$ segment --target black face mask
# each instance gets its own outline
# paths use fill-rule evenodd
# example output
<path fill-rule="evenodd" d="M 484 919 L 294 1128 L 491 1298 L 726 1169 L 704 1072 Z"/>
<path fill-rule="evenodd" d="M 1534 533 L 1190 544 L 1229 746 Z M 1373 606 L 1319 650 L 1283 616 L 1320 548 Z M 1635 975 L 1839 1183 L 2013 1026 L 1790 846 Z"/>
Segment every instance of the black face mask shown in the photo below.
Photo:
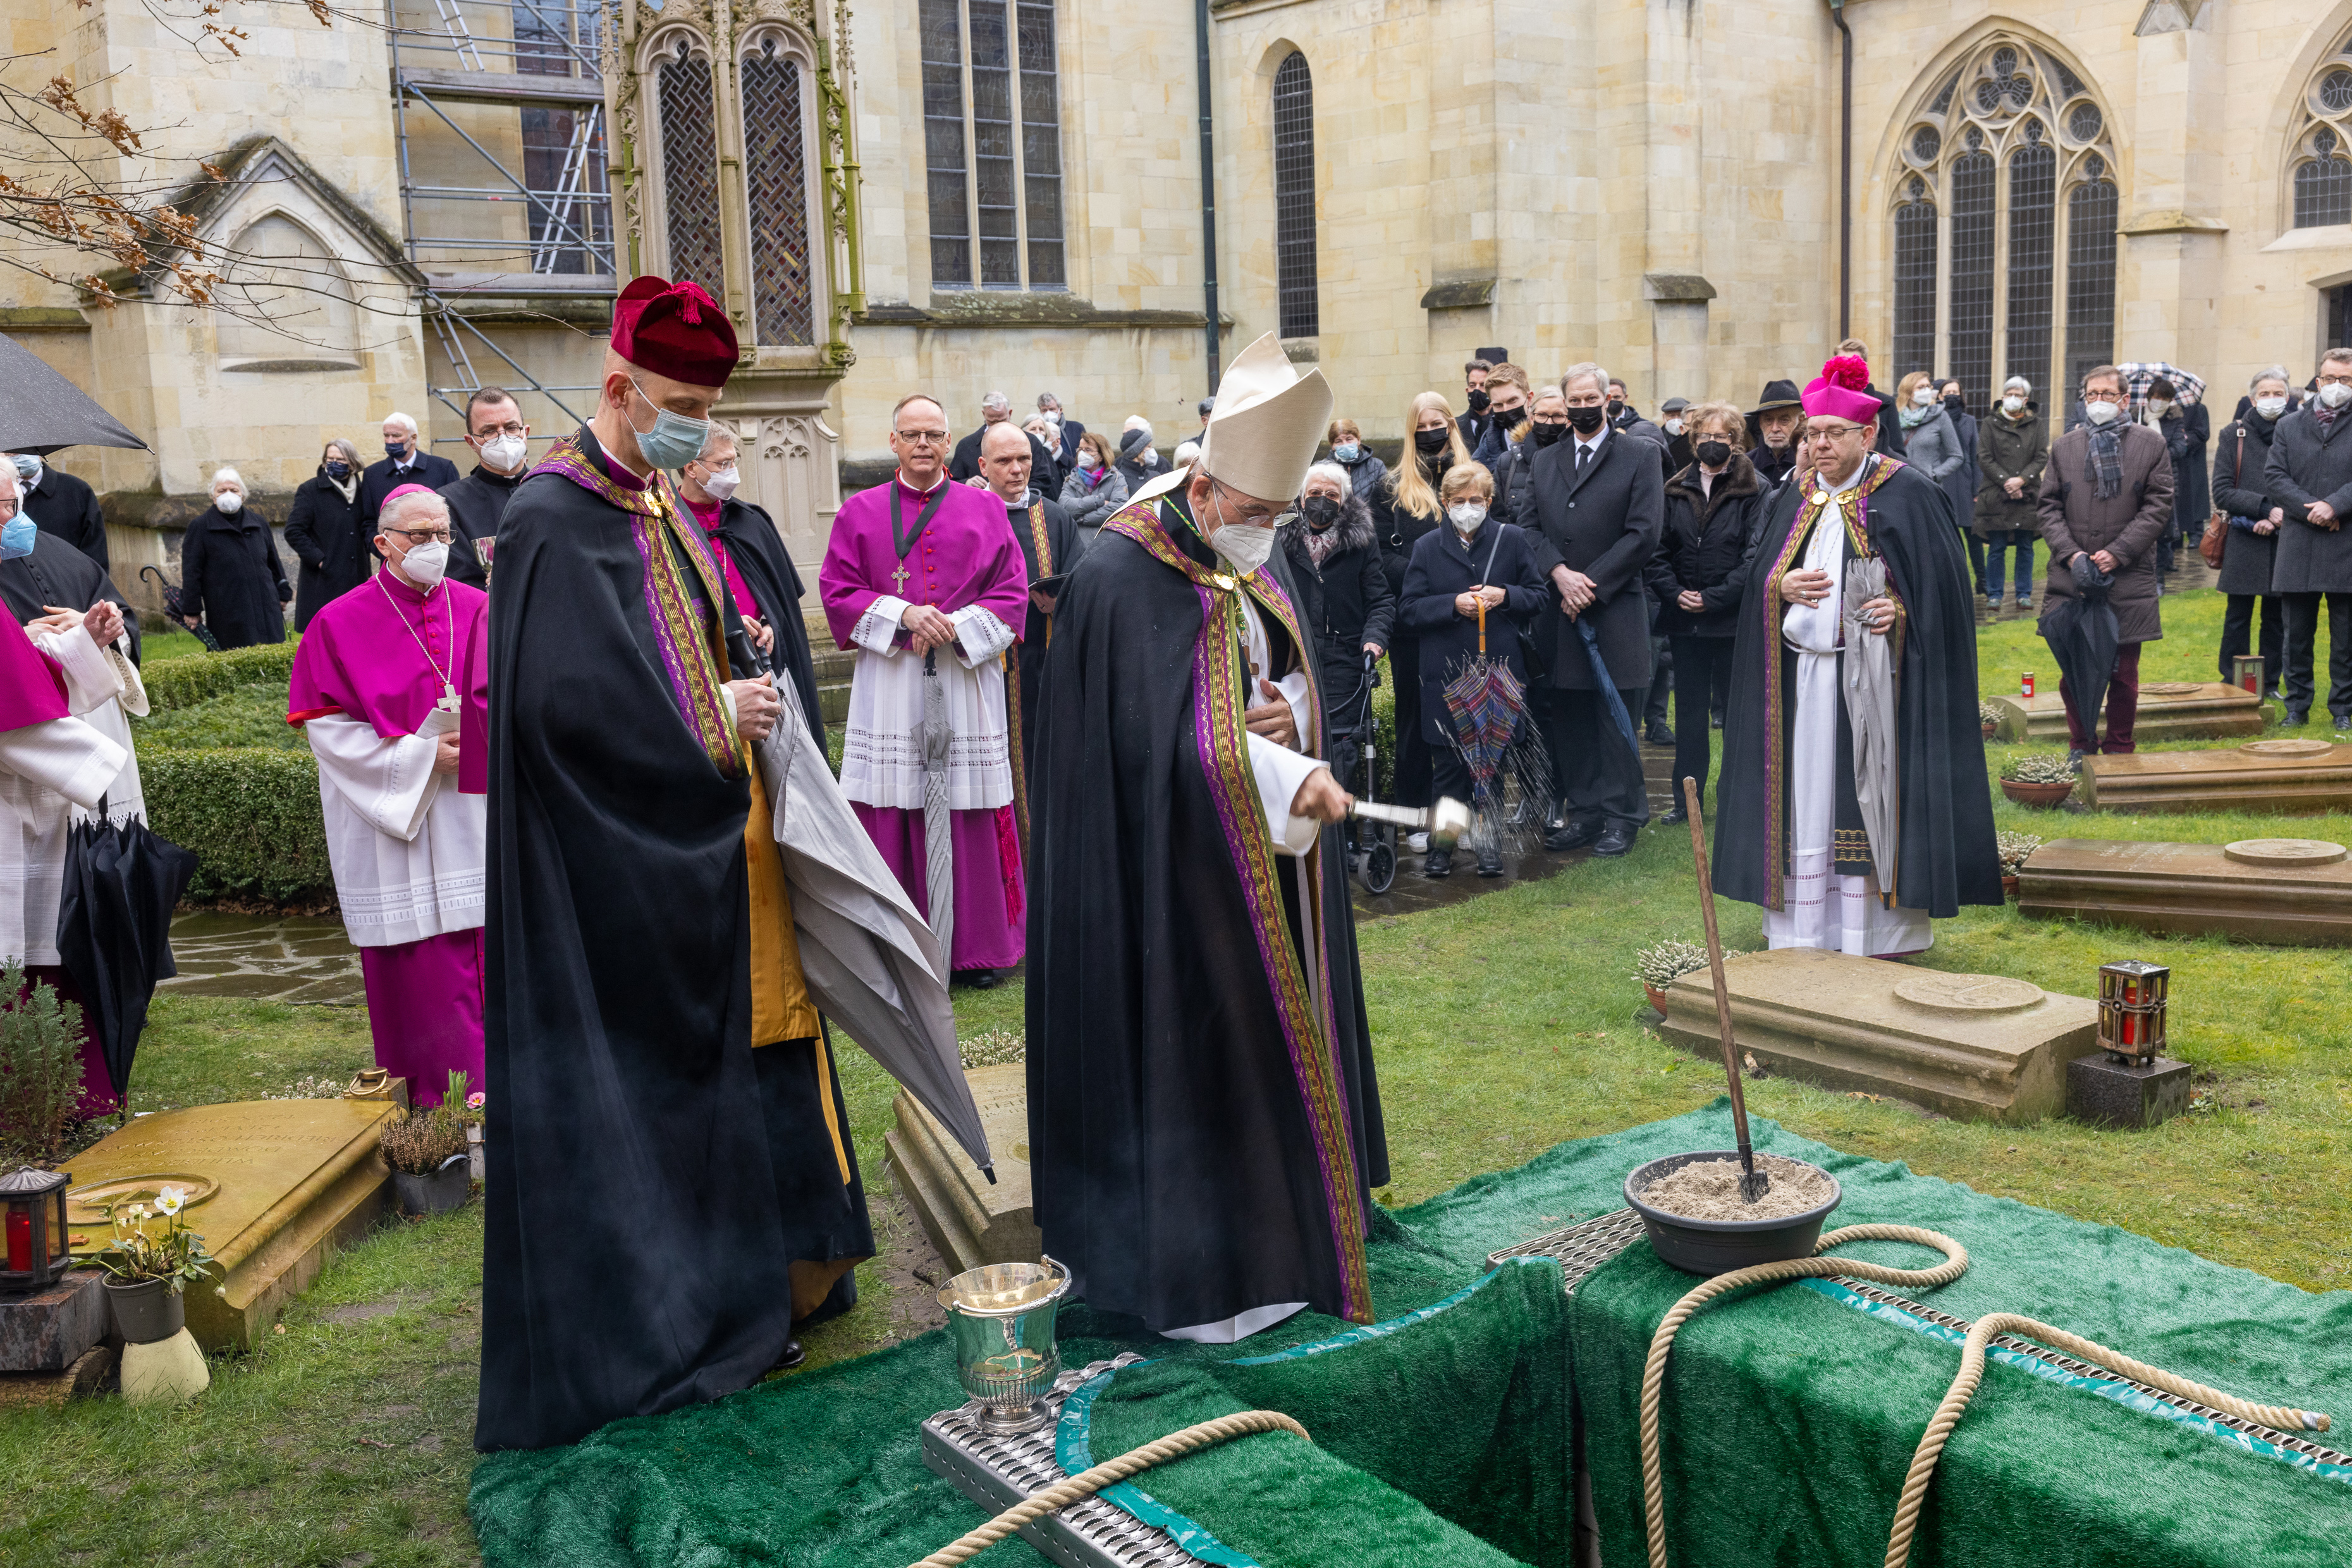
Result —
<path fill-rule="evenodd" d="M 1732 451 L 1727 442 L 1718 439 L 1710 439 L 1697 443 L 1695 448 L 1695 455 L 1701 464 L 1709 468 L 1720 468 L 1727 463 Z"/>
<path fill-rule="evenodd" d="M 1568 411 L 1569 423 L 1581 435 L 1590 436 L 1601 428 L 1606 416 L 1604 409 L 1600 406 L 1588 406 L 1570 407 Z"/>
<path fill-rule="evenodd" d="M 1424 457 L 1435 457 L 1447 451 L 1451 439 L 1451 431 L 1444 429 L 1416 431 L 1414 438 L 1415 447 Z"/>
<path fill-rule="evenodd" d="M 1469 411 L 1475 414 L 1484 413 L 1489 405 L 1490 399 L 1486 392 L 1482 388 L 1473 388 L 1468 391 L 1466 399 Z"/>
<path fill-rule="evenodd" d="M 1538 448 L 1549 447 L 1568 435 L 1569 427 L 1566 424 L 1538 422 L 1531 426 L 1530 437 Z"/>
<path fill-rule="evenodd" d="M 1611 400 L 1606 405 L 1606 416 L 1612 422 L 1622 417 L 1626 410 L 1626 405 L 1621 400 Z"/>
<path fill-rule="evenodd" d="M 1507 436 L 1516 438 L 1528 417 L 1526 408 L 1521 408 L 1497 413 L 1495 417 L 1496 422 L 1502 428 Z"/>
<path fill-rule="evenodd" d="M 1957 414 L 1965 412 L 1965 397 L 1960 395 L 1948 395 L 1943 399 L 1944 406 L 1952 413 Z"/>
<path fill-rule="evenodd" d="M 1301 506 L 1301 514 L 1312 530 L 1318 532 L 1326 531 L 1337 521 L 1340 514 L 1340 504 L 1336 499 L 1322 495 L 1306 498 Z"/>

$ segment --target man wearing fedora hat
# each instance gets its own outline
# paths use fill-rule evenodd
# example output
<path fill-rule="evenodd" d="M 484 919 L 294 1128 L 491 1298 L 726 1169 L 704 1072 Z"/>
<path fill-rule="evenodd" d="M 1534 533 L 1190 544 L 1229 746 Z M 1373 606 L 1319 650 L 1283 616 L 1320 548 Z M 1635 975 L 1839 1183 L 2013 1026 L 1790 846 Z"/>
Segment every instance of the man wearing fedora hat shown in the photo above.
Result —
<path fill-rule="evenodd" d="M 1028 1108 L 1034 1207 L 1045 1250 L 1070 1266 L 1076 1291 L 1096 1310 L 1133 1315 L 1169 1337 L 1230 1343 L 1307 1308 L 1363 1323 L 1372 1320 L 1365 1250 L 1370 1193 L 1388 1174 L 1339 824 L 1350 804 L 1327 765 L 1316 638 L 1277 542 L 1327 426 L 1332 398 L 1318 369 L 1299 375 L 1270 333 L 1232 362 L 1194 464 L 1152 483 L 1104 526 L 1059 596 L 1038 711 L 1032 801 L 1034 873 L 1028 952 Z"/>
<path fill-rule="evenodd" d="M 1755 407 L 1748 411 L 1748 418 L 1756 440 L 1748 457 L 1759 476 L 1773 486 L 1786 481 L 1793 469 L 1797 453 L 1796 433 L 1804 418 L 1799 389 L 1792 380 L 1780 379 L 1767 383 Z"/>

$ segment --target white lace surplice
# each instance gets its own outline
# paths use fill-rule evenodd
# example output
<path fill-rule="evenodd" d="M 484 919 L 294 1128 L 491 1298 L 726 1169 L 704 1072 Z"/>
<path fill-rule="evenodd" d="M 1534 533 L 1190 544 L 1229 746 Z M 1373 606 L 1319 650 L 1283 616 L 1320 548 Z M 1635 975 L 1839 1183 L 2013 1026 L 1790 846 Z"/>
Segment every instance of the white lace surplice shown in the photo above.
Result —
<path fill-rule="evenodd" d="M 857 645 L 840 779 L 848 799 L 877 807 L 919 811 L 924 807 L 924 658 L 908 647 L 893 646 L 908 601 L 886 594 L 877 598 L 856 625 L 851 639 Z M 950 732 L 949 805 L 951 811 L 992 810 L 1011 805 L 1013 795 L 1004 671 L 1001 655 L 1014 640 L 1012 631 L 990 611 L 973 605 L 949 614 L 957 636 L 934 659 L 941 682 Z"/>
<path fill-rule="evenodd" d="M 339 714 L 310 719 L 304 728 L 319 764 L 323 816 L 337 892 L 349 938 L 356 947 L 392 946 L 484 925 L 486 918 L 487 796 L 459 793 L 455 776 L 433 772 L 438 733 L 457 728 L 457 716 L 436 708 L 417 734 L 385 740 L 366 721 Z"/>
<path fill-rule="evenodd" d="M 18 957 L 28 965 L 56 965 L 61 961 L 55 942 L 68 835 L 72 821 L 91 812 L 106 798 L 111 815 L 118 805 L 110 794 L 132 763 L 117 700 L 126 693 L 123 672 L 132 668 L 113 649 L 100 650 L 82 629 L 59 636 L 43 634 L 33 640 L 57 661 L 66 676 L 68 717 L 0 733 L 0 956 Z M 98 721 L 108 709 L 124 738 L 118 743 Z M 135 700 L 143 712 L 143 690 Z"/>
<path fill-rule="evenodd" d="M 1833 507 L 1815 524 L 1801 566 L 1830 574 L 1832 591 L 1815 605 L 1790 605 L 1782 619 L 1783 637 L 1798 654 L 1794 719 L 1789 751 L 1788 864 L 1781 910 L 1762 911 L 1769 948 L 1811 947 L 1869 957 L 1925 951 L 1933 940 L 1926 911 L 1882 905 L 1875 879 L 1835 874 L 1832 870 L 1836 816 L 1836 732 L 1843 698 L 1839 683 L 1837 653 L 1843 599 L 1844 530 Z M 1869 468 L 1865 462 L 1839 491 L 1857 482 Z"/>

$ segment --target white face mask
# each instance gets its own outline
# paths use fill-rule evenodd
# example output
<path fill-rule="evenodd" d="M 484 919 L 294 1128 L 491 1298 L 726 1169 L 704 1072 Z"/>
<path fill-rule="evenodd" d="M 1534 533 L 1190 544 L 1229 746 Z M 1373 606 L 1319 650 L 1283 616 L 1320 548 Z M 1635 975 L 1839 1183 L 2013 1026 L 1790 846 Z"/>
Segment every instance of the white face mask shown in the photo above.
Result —
<path fill-rule="evenodd" d="M 2280 416 L 2285 409 L 2288 401 L 2283 395 L 2254 398 L 2253 405 L 2255 411 L 2266 419 L 2274 419 Z"/>
<path fill-rule="evenodd" d="M 399 563 L 401 573 L 418 587 L 428 590 L 441 581 L 446 572 L 450 545 L 436 542 L 410 548 Z"/>
<path fill-rule="evenodd" d="M 740 468 L 734 465 L 725 468 L 709 470 L 700 481 L 700 487 L 711 497 L 722 502 L 732 497 L 740 483 Z"/>
<path fill-rule="evenodd" d="M 1224 521 L 1222 500 L 1221 497 L 1216 501 L 1220 524 L 1207 540 L 1213 550 L 1230 563 L 1238 574 L 1246 576 L 1256 571 L 1269 558 L 1276 538 L 1276 530 L 1271 526 Z"/>
<path fill-rule="evenodd" d="M 2099 400 L 2085 402 L 2085 416 L 2093 425 L 2105 426 L 2115 420 L 2119 411 L 2118 405 L 2111 401 Z"/>
<path fill-rule="evenodd" d="M 2002 410 L 2012 417 L 2023 412 L 2027 405 L 2027 398 L 2012 395 L 2004 396 L 2001 402 Z"/>
<path fill-rule="evenodd" d="M 2171 409 L 2172 404 L 2168 400 L 2149 399 L 2146 405 L 2152 417 L 2160 419 Z"/>
<path fill-rule="evenodd" d="M 1059 410 L 1044 410 L 1043 417 L 1050 424 L 1057 427 L 1061 425 L 1063 417 Z"/>
<path fill-rule="evenodd" d="M 1456 501 L 1448 510 L 1448 517 L 1452 525 L 1458 532 L 1466 537 L 1475 532 L 1487 515 L 1487 508 L 1482 504 L 1471 501 Z"/>
<path fill-rule="evenodd" d="M 2322 404 L 2331 409 L 2340 408 L 2352 399 L 2352 387 L 2341 384 L 2332 383 L 2324 384 L 2320 387 L 2317 395 Z"/>
<path fill-rule="evenodd" d="M 501 435 L 481 444 L 478 449 L 486 462 L 500 472 L 510 472 L 523 462 L 527 450 L 527 439 L 521 436 Z"/>
<path fill-rule="evenodd" d="M 1914 392 L 1913 398 L 1915 405 L 1924 407 L 1935 405 L 1938 400 L 1938 395 L 1933 385 L 1922 385 Z"/>
<path fill-rule="evenodd" d="M 1685 430 L 1685 422 L 1679 418 L 1671 418 L 1664 422 L 1664 427 L 1666 433 L 1673 436 L 1681 436 Z"/>
<path fill-rule="evenodd" d="M 234 489 L 215 497 L 215 506 L 226 515 L 236 515 L 240 510 L 244 501 L 244 497 Z"/>

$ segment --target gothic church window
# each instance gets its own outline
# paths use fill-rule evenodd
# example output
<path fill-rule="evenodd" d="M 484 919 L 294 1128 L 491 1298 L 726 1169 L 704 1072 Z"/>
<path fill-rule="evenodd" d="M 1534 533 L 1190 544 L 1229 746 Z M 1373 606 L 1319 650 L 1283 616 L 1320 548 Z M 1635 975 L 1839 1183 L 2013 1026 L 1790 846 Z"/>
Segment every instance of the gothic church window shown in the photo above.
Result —
<path fill-rule="evenodd" d="M 920 0 L 918 17 L 922 67 L 928 209 L 933 288 L 1061 289 L 1066 287 L 1055 0 Z"/>
<path fill-rule="evenodd" d="M 1273 127 L 1279 333 L 1285 339 L 1312 337 L 1319 333 L 1319 298 L 1317 275 L 1312 80 L 1306 56 L 1295 50 L 1283 60 L 1274 75 Z"/>
<path fill-rule="evenodd" d="M 714 90 L 709 56 L 692 39 L 681 34 L 658 58 L 656 89 L 660 122 L 663 191 L 669 276 L 676 279 L 691 279 L 719 299 L 724 297 L 724 268 L 718 180 Z"/>
<path fill-rule="evenodd" d="M 803 64 L 772 30 L 745 50 L 740 65 L 746 184 L 751 223 L 752 306 L 760 342 L 804 346 L 815 342 Z"/>
<path fill-rule="evenodd" d="M 2344 63 L 2343 55 L 2352 55 L 2352 40 L 2347 41 L 2340 54 L 2323 62 L 2306 89 L 2291 155 L 2292 226 L 2296 228 L 2352 224 L 2352 67 Z"/>
<path fill-rule="evenodd" d="M 2026 375 L 2045 412 L 2063 406 L 2053 384 L 2109 356 L 2113 340 L 2117 201 L 2109 118 L 2084 79 L 2034 45 L 1996 35 L 1936 85 L 1898 140 L 1890 210 L 1895 362 L 1883 369 L 1890 380 L 1917 369 L 1959 380 L 1971 410 L 1984 414 L 2008 374 Z"/>

